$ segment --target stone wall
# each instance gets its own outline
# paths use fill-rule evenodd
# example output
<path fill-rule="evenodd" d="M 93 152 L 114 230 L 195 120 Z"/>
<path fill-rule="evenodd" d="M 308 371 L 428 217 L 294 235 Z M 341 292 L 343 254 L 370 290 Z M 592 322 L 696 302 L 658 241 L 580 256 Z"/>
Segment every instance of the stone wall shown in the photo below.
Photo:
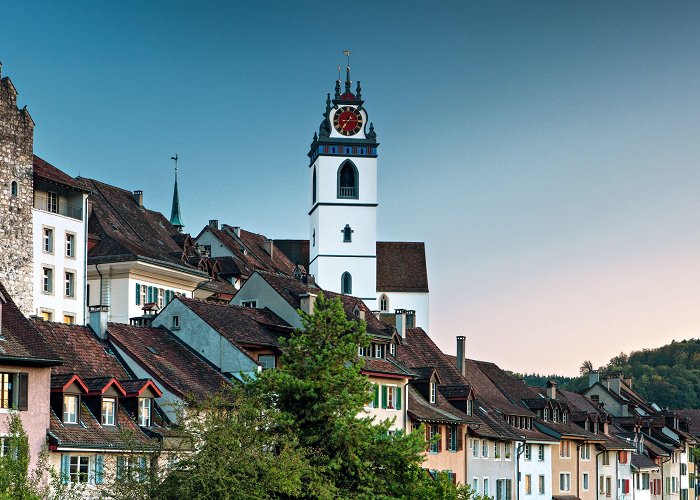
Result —
<path fill-rule="evenodd" d="M 0 279 L 21 311 L 26 315 L 33 314 L 33 282 L 32 278 L 33 266 L 32 227 L 33 184 L 33 135 L 34 123 L 26 108 L 21 110 L 17 108 L 17 92 L 9 77 L 0 79 Z M 15 197 L 12 192 L 12 181 L 17 181 L 18 192 Z"/>

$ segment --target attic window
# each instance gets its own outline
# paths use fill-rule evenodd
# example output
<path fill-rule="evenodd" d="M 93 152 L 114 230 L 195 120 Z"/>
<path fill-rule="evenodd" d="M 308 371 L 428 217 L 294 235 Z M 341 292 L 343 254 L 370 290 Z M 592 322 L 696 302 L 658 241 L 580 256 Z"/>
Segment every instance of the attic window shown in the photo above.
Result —
<path fill-rule="evenodd" d="M 179 329 L 180 327 L 180 320 L 179 315 L 173 315 L 172 318 L 172 329 Z"/>
<path fill-rule="evenodd" d="M 431 382 L 430 387 L 430 402 L 434 404 L 435 402 L 436 404 L 437 394 L 437 383 L 435 382 Z"/>
<path fill-rule="evenodd" d="M 147 350 L 153 354 L 157 355 L 160 353 L 153 347 L 148 345 Z"/>
<path fill-rule="evenodd" d="M 79 395 L 75 395 L 65 394 L 63 400 L 63 424 L 78 424 Z"/>

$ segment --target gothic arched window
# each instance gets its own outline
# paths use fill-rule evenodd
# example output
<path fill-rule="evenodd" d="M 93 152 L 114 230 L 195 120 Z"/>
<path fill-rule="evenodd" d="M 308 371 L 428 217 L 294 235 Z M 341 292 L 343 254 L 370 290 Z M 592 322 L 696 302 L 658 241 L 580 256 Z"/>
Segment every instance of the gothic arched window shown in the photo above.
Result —
<path fill-rule="evenodd" d="M 346 294 L 352 294 L 352 275 L 348 272 L 344 272 L 341 277 L 341 293 Z"/>
<path fill-rule="evenodd" d="M 350 198 L 357 199 L 359 196 L 359 175 L 357 169 L 353 163 L 349 161 L 347 161 L 340 166 L 338 173 L 338 198 Z"/>
<path fill-rule="evenodd" d="M 18 182 L 13 180 L 11 183 L 11 194 L 13 197 L 17 197 L 18 195 Z"/>
<path fill-rule="evenodd" d="M 350 224 L 346 224 L 342 231 L 343 235 L 343 242 L 347 243 L 352 242 L 352 233 L 354 232 L 349 225 Z"/>
<path fill-rule="evenodd" d="M 313 171 L 312 182 L 312 204 L 316 204 L 317 190 L 317 185 L 316 170 L 314 167 Z"/>
<path fill-rule="evenodd" d="M 379 299 L 380 311 L 385 312 L 389 310 L 389 299 L 387 295 L 386 294 L 382 294 Z"/>

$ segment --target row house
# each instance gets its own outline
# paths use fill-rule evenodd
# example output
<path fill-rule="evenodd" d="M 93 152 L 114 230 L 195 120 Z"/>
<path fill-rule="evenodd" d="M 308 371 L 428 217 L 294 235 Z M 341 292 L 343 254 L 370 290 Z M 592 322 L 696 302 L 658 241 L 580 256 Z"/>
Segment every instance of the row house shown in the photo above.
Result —
<path fill-rule="evenodd" d="M 34 270 L 33 296 L 34 314 L 48 321 L 83 324 L 85 319 L 86 223 L 88 191 L 83 185 L 62 171 L 35 155 L 33 159 L 33 207 L 32 211 Z"/>

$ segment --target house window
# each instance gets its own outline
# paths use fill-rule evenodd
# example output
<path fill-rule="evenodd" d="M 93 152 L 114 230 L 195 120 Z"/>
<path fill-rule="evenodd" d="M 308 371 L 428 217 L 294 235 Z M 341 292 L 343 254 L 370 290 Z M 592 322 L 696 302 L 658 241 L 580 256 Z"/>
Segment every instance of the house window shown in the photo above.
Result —
<path fill-rule="evenodd" d="M 70 456 L 69 480 L 73 483 L 87 483 L 89 475 L 89 456 Z"/>
<path fill-rule="evenodd" d="M 241 304 L 242 307 L 255 308 L 257 308 L 257 300 L 249 300 L 247 301 L 242 301 Z"/>
<path fill-rule="evenodd" d="M 383 293 L 380 297 L 379 303 L 380 307 L 380 311 L 381 311 L 385 312 L 389 310 L 389 300 L 387 295 Z"/>
<path fill-rule="evenodd" d="M 42 286 L 43 292 L 49 294 L 53 293 L 53 269 L 45 267 L 43 269 L 43 281 Z"/>
<path fill-rule="evenodd" d="M 314 227 L 312 234 L 312 246 L 316 247 L 315 246 L 316 235 L 315 233 L 315 229 Z"/>
<path fill-rule="evenodd" d="M 496 459 L 500 459 L 500 443 L 499 441 L 495 441 L 494 444 L 494 458 Z"/>
<path fill-rule="evenodd" d="M 75 274 L 71 272 L 65 272 L 65 296 L 71 298 L 75 297 Z"/>
<path fill-rule="evenodd" d="M 258 356 L 258 361 L 262 367 L 263 370 L 272 369 L 276 368 L 276 356 L 273 354 L 262 354 Z"/>
<path fill-rule="evenodd" d="M 350 224 L 346 224 L 342 231 L 343 235 L 343 242 L 347 243 L 352 242 L 352 233 L 354 232 L 349 225 Z"/>
<path fill-rule="evenodd" d="M 396 386 L 389 385 L 385 386 L 386 390 L 386 408 L 391 409 L 398 409 L 398 391 Z"/>
<path fill-rule="evenodd" d="M 12 181 L 11 184 L 11 194 L 13 197 L 17 197 L 18 195 L 18 185 L 17 181 Z"/>
<path fill-rule="evenodd" d="M 393 342 L 389 344 L 389 351 L 392 356 L 395 356 L 396 350 L 396 344 Z"/>
<path fill-rule="evenodd" d="M 544 475 L 540 475 L 539 478 L 539 493 L 540 495 L 544 495 L 545 493 L 545 477 Z"/>
<path fill-rule="evenodd" d="M 648 473 L 642 473 L 641 476 L 641 489 L 644 490 L 649 490 L 650 488 L 650 474 Z"/>
<path fill-rule="evenodd" d="M 489 478 L 484 478 L 483 481 L 483 495 L 484 497 L 488 497 L 490 492 L 489 485 Z"/>
<path fill-rule="evenodd" d="M 382 344 L 373 343 L 372 345 L 374 353 L 373 354 L 375 358 L 379 359 L 383 359 L 384 357 L 384 345 Z"/>
<path fill-rule="evenodd" d="M 352 162 L 346 161 L 340 168 L 338 174 L 338 198 L 348 198 L 357 199 L 359 193 L 358 184 L 359 176 L 356 168 Z"/>
<path fill-rule="evenodd" d="M 469 399 L 468 398 L 466 405 L 467 415 L 472 416 L 473 412 L 473 400 Z"/>
<path fill-rule="evenodd" d="M 505 458 L 508 459 L 512 458 L 511 457 L 511 443 L 509 442 L 505 442 L 504 445 Z"/>
<path fill-rule="evenodd" d="M 626 464 L 628 455 L 627 451 L 620 451 L 618 454 L 618 459 L 620 464 Z M 683 470 L 683 465 L 687 465 L 685 464 L 681 464 L 681 474 L 684 475 Z"/>
<path fill-rule="evenodd" d="M 79 396 L 66 394 L 63 399 L 63 424 L 78 424 L 78 418 Z"/>
<path fill-rule="evenodd" d="M 525 444 L 525 450 L 524 452 L 525 460 L 531 460 L 531 444 Z"/>
<path fill-rule="evenodd" d="M 546 407 L 544 410 L 544 414 L 543 419 L 544 421 L 548 421 L 549 415 L 548 409 Z"/>
<path fill-rule="evenodd" d="M 40 312 L 40 314 L 41 318 L 45 321 L 52 321 L 53 317 L 53 315 L 52 311 L 44 309 L 43 308 Z"/>
<path fill-rule="evenodd" d="M 138 418 L 139 426 L 147 427 L 151 425 L 151 398 L 138 398 Z"/>
<path fill-rule="evenodd" d="M 563 458 L 570 458 L 570 442 L 565 440 L 564 441 L 560 441 L 560 457 Z"/>
<path fill-rule="evenodd" d="M 544 451 L 544 445 L 538 445 L 538 461 L 544 461 L 545 456 Z"/>
<path fill-rule="evenodd" d="M 344 272 L 341 277 L 341 293 L 346 294 L 352 294 L 352 275 L 348 272 Z"/>
<path fill-rule="evenodd" d="M 474 458 L 478 458 L 479 454 L 479 440 L 477 439 L 473 439 L 472 442 L 472 455 Z"/>
<path fill-rule="evenodd" d="M 58 213 L 58 194 L 55 192 L 48 192 L 47 203 L 47 211 L 48 211 L 52 213 Z"/>
<path fill-rule="evenodd" d="M 44 227 L 43 230 L 43 251 L 46 253 L 53 253 L 54 245 L 54 233 L 53 229 Z"/>
<path fill-rule="evenodd" d="M 435 382 L 431 382 L 430 387 L 430 402 L 432 403 L 436 403 L 437 393 L 437 383 Z"/>
<path fill-rule="evenodd" d="M 180 327 L 180 319 L 179 315 L 173 315 L 172 318 L 172 329 L 179 329 Z"/>
<path fill-rule="evenodd" d="M 588 490 L 589 488 L 589 473 L 583 473 L 582 478 L 582 486 L 583 490 Z"/>
<path fill-rule="evenodd" d="M 115 416 L 116 402 L 115 398 L 102 398 L 102 425 L 106 425 L 111 426 L 115 425 Z"/>
<path fill-rule="evenodd" d="M 570 474 L 568 473 L 560 473 L 559 482 L 559 487 L 560 491 L 564 491 L 566 492 L 570 491 Z"/>
<path fill-rule="evenodd" d="M 478 494 L 479 481 L 477 477 L 473 478 L 472 485 L 473 492 L 474 494 Z"/>
<path fill-rule="evenodd" d="M 482 443 L 482 457 L 484 458 L 488 458 L 488 444 L 487 440 L 483 440 Z"/>
<path fill-rule="evenodd" d="M 602 453 L 602 464 L 605 465 L 610 465 L 610 459 L 609 454 L 607 451 Z"/>
<path fill-rule="evenodd" d="M 430 453 L 438 453 L 440 450 L 440 439 L 436 439 L 439 433 L 439 429 L 438 425 L 429 425 L 430 448 Z"/>
<path fill-rule="evenodd" d="M 582 444 L 580 450 L 580 458 L 583 460 L 590 460 L 590 444 Z"/>
<path fill-rule="evenodd" d="M 448 436 L 448 451 L 454 452 L 458 451 L 458 427 L 454 425 L 447 428 L 449 429 Z"/>
<path fill-rule="evenodd" d="M 11 408 L 14 404 L 14 374 L 8 373 L 0 373 L 0 408 L 7 409 Z"/>
<path fill-rule="evenodd" d="M 70 325 L 75 324 L 75 316 L 71 314 L 64 314 L 63 317 L 63 323 Z"/>
<path fill-rule="evenodd" d="M 526 473 L 525 478 L 525 494 L 527 495 L 531 495 L 532 493 L 531 475 Z"/>
<path fill-rule="evenodd" d="M 65 236 L 66 240 L 65 253 L 66 257 L 73 258 L 75 257 L 75 235 L 67 232 Z"/>
<path fill-rule="evenodd" d="M 316 170 L 315 166 L 312 175 L 312 204 L 315 204 L 316 202 L 317 183 Z"/>

